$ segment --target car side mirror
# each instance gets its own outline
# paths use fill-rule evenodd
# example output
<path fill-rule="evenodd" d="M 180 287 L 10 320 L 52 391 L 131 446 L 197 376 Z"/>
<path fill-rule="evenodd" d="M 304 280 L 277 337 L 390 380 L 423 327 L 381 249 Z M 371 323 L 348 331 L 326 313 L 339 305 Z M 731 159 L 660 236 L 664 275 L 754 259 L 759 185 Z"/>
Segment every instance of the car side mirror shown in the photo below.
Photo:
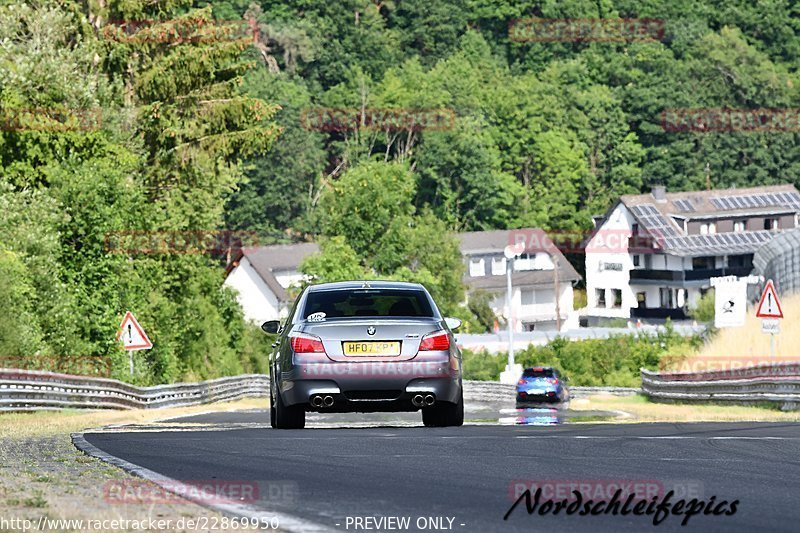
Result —
<path fill-rule="evenodd" d="M 451 317 L 446 317 L 444 320 L 450 330 L 454 331 L 458 329 L 462 324 L 462 322 L 460 319 Z"/>
<path fill-rule="evenodd" d="M 272 334 L 277 334 L 280 330 L 280 321 L 276 320 L 265 321 L 261 326 L 261 328 L 265 333 Z"/>

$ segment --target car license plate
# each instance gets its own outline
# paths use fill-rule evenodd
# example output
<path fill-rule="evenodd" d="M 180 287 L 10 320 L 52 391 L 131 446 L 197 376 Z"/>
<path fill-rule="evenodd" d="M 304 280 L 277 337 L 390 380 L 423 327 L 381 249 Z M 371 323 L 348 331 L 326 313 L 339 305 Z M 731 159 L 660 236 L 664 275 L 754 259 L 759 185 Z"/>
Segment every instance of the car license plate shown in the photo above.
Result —
<path fill-rule="evenodd" d="M 543 389 L 529 389 L 527 392 L 528 394 L 533 395 L 540 395 L 545 394 L 546 391 Z"/>
<path fill-rule="evenodd" d="M 348 341 L 343 343 L 343 351 L 345 355 L 356 356 L 395 356 L 400 354 L 400 342 L 396 341 Z"/>

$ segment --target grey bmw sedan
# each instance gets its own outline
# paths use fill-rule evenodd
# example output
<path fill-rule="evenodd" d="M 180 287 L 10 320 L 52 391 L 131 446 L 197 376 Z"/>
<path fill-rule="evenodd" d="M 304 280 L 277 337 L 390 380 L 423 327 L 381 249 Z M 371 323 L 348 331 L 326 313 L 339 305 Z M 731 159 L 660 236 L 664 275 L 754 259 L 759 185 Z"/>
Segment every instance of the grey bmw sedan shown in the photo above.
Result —
<path fill-rule="evenodd" d="M 265 332 L 279 334 L 270 358 L 271 382 L 271 427 L 288 429 L 304 427 L 306 411 L 326 413 L 342 412 L 421 411 L 425 426 L 461 426 L 463 421 L 462 360 L 452 332 L 460 325 L 459 319 L 443 318 L 427 290 L 421 284 L 380 281 L 352 281 L 308 286 L 299 296 L 284 323 L 269 321 L 261 325 Z"/>

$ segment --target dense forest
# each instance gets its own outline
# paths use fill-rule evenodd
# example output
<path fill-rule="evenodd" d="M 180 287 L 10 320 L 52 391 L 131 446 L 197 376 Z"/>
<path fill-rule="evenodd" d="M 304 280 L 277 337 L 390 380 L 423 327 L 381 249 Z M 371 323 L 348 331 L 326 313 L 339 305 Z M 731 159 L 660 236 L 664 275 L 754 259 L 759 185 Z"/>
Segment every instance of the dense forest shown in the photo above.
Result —
<path fill-rule="evenodd" d="M 314 280 L 369 276 L 416 280 L 426 283 L 446 310 L 468 319 L 482 311 L 462 307 L 461 260 L 450 232 L 531 226 L 549 229 L 587 229 L 618 195 L 643 191 L 658 183 L 672 190 L 800 182 L 798 131 L 681 131 L 663 126 L 664 112 L 675 109 L 800 109 L 800 6 L 793 1 L 633 0 L 345 0 L 334 2 L 307 0 L 36 0 L 3 2 L 0 15 L 0 357 L 84 355 L 110 357 L 116 377 L 131 379 L 114 333 L 125 310 L 132 309 L 154 341 L 154 350 L 137 353 L 135 382 L 150 383 L 263 370 L 263 340 L 243 319 L 233 294 L 220 288 L 232 243 L 191 254 L 109 249 L 109 236 L 125 232 L 242 231 L 267 243 L 321 240 L 324 252 L 302 266 Z M 518 19 L 652 19 L 660 22 L 658 36 L 646 39 L 525 39 L 508 33 Z M 436 111 L 445 118 L 430 128 L 405 120 L 366 123 L 365 113 Z M 330 109 L 353 110 L 363 119 L 348 126 L 324 127 L 307 120 Z"/>

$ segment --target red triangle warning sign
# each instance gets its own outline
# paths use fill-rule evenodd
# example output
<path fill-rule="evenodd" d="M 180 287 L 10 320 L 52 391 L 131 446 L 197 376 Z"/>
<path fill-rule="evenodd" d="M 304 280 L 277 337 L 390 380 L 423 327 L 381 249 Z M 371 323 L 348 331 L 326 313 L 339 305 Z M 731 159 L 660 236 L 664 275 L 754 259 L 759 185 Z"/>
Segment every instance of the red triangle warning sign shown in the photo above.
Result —
<path fill-rule="evenodd" d="M 756 316 L 760 318 L 784 318 L 777 293 L 772 280 L 770 278 L 767 282 L 762 293 L 756 312 Z"/>
<path fill-rule="evenodd" d="M 122 341 L 124 350 L 137 350 L 150 349 L 154 346 L 131 312 L 127 311 L 123 319 L 117 334 L 117 339 Z"/>

